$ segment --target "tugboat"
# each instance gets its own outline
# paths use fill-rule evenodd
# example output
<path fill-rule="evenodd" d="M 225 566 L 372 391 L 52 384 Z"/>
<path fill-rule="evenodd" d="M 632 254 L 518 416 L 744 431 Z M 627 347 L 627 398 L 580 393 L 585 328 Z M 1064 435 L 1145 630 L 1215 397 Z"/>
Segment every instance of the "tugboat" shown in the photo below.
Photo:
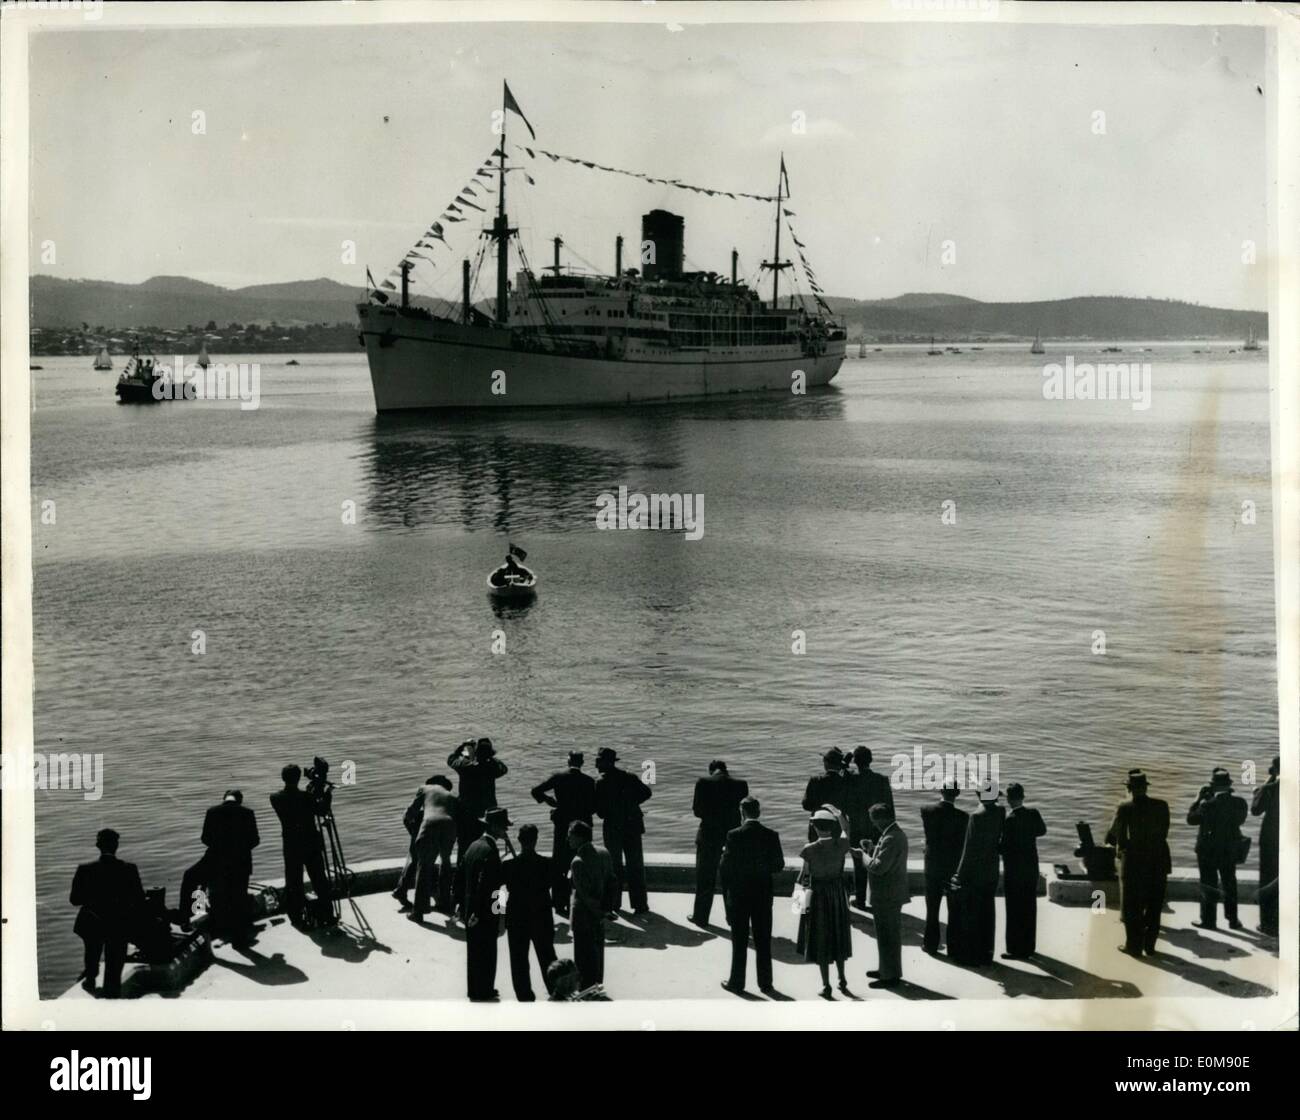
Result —
<path fill-rule="evenodd" d="M 526 559 L 526 551 L 508 543 L 508 552 L 504 563 L 496 569 L 486 578 L 490 596 L 496 601 L 519 602 L 530 600 L 535 596 L 538 581 L 535 572 L 515 562 L 516 555 L 521 560 Z"/>
<path fill-rule="evenodd" d="M 170 397 L 166 374 L 159 369 L 153 357 L 141 358 L 137 347 L 128 361 L 115 387 L 115 392 L 120 403 L 156 403 Z"/>

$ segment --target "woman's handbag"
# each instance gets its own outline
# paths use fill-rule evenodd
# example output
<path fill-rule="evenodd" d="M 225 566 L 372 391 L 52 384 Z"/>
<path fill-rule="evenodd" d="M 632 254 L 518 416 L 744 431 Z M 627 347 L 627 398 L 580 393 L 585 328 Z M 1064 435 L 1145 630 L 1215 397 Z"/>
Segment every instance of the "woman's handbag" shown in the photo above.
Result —
<path fill-rule="evenodd" d="M 811 906 L 812 898 L 812 889 L 804 880 L 808 875 L 808 868 L 806 862 L 795 881 L 792 894 L 792 904 L 791 908 L 794 913 L 801 916 L 808 912 Z"/>

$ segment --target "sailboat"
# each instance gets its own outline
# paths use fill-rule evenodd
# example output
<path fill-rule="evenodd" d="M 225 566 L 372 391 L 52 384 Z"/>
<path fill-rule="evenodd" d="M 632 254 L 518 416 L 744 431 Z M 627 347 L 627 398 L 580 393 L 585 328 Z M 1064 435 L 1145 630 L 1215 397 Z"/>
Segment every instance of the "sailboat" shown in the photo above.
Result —
<path fill-rule="evenodd" d="M 1041 340 L 1041 332 L 1036 332 L 1035 338 L 1031 346 L 1030 354 L 1040 355 L 1046 352 Z"/>
<path fill-rule="evenodd" d="M 1249 336 L 1243 347 L 1243 350 L 1250 351 L 1257 351 L 1261 348 L 1257 339 L 1253 325 L 1249 330 Z"/>
<path fill-rule="evenodd" d="M 94 361 L 93 365 L 93 369 L 97 371 L 111 370 L 113 366 L 111 357 L 106 346 L 101 346 L 97 356 Z"/>
<path fill-rule="evenodd" d="M 210 359 L 206 347 L 206 342 L 203 342 L 199 353 L 196 360 L 198 366 L 203 369 L 207 369 L 210 363 Z"/>
<path fill-rule="evenodd" d="M 935 339 L 932 334 L 930 342 L 930 348 L 927 352 L 927 355 L 932 356 L 937 356 L 943 353 L 941 350 L 935 348 Z"/>

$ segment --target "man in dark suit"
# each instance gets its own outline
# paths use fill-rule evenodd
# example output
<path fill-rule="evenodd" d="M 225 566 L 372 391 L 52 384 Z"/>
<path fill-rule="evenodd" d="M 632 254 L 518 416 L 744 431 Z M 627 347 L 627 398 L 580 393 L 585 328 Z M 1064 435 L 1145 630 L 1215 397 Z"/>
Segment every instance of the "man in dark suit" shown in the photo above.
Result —
<path fill-rule="evenodd" d="M 285 910 L 294 926 L 302 925 L 305 905 L 303 881 L 304 868 L 308 874 L 318 901 L 330 900 L 332 895 L 323 860 L 323 841 L 316 820 L 311 797 L 299 788 L 301 768 L 289 763 L 281 772 L 284 788 L 270 795 L 270 801 L 282 826 L 282 840 L 285 869 Z"/>
<path fill-rule="evenodd" d="M 1167 802 L 1149 797 L 1147 776 L 1141 769 L 1129 769 L 1126 784 L 1132 799 L 1119 805 L 1106 837 L 1106 843 L 1115 847 L 1119 871 L 1121 898 L 1121 919 L 1125 929 L 1126 941 L 1120 950 L 1135 957 L 1155 953 L 1171 860 L 1167 839 L 1169 828 L 1169 810 Z"/>
<path fill-rule="evenodd" d="M 924 835 L 924 870 L 926 913 L 923 948 L 926 953 L 935 954 L 940 950 L 940 902 L 948 898 L 948 918 L 951 923 L 950 883 L 961 857 L 969 815 L 954 805 L 961 789 L 955 779 L 949 779 L 943 784 L 940 801 L 921 809 Z"/>
<path fill-rule="evenodd" d="M 593 843 L 591 826 L 576 820 L 569 826 L 568 845 L 575 853 L 571 866 L 572 891 L 571 924 L 574 958 L 579 971 L 582 989 L 602 982 L 604 978 L 604 926 L 607 915 L 614 907 L 614 899 L 619 886 L 611 854 Z"/>
<path fill-rule="evenodd" d="M 547 859 L 537 854 L 538 828 L 527 823 L 519 829 L 520 851 L 516 857 L 505 861 L 502 866 L 507 895 L 505 920 L 513 987 L 518 1001 L 531 1002 L 536 999 L 531 984 L 529 952 L 532 945 L 544 980 L 549 964 L 556 959 L 551 891 L 552 870 Z"/>
<path fill-rule="evenodd" d="M 741 825 L 740 803 L 748 796 L 747 782 L 730 777 L 726 762 L 714 759 L 709 764 L 707 777 L 701 777 L 696 782 L 693 801 L 693 813 L 699 820 L 696 839 L 696 886 L 693 912 L 689 920 L 694 924 L 702 927 L 708 925 L 717 879 L 719 865 L 729 832 Z"/>
<path fill-rule="evenodd" d="M 759 822 L 760 802 L 747 795 L 740 803 L 741 824 L 727 834 L 718 874 L 726 902 L 731 926 L 732 962 L 729 978 L 721 986 L 728 991 L 737 994 L 744 991 L 749 938 L 752 930 L 756 956 L 756 972 L 760 990 L 768 994 L 772 989 L 771 936 L 774 889 L 772 877 L 785 868 L 779 835 Z"/>
<path fill-rule="evenodd" d="M 1211 784 L 1202 787 L 1187 816 L 1187 823 L 1199 826 L 1195 849 L 1201 888 L 1200 921 L 1192 923 L 1199 928 L 1216 929 L 1218 898 L 1223 897 L 1225 917 L 1231 930 L 1244 928 L 1238 917 L 1238 899 L 1236 868 L 1242 837 L 1241 826 L 1246 820 L 1248 808 L 1244 799 L 1232 793 L 1231 776 L 1226 769 L 1217 767 L 1212 771 Z"/>
<path fill-rule="evenodd" d="M 894 808 L 893 790 L 887 777 L 872 770 L 873 752 L 865 746 L 858 746 L 853 753 L 854 771 L 844 773 L 844 791 L 845 804 L 841 807 L 849 821 L 851 846 L 850 851 L 854 867 L 854 905 L 859 909 L 866 909 L 867 870 L 863 850 L 866 841 L 875 841 L 880 836 L 870 817 L 871 806 L 884 803 L 892 812 Z"/>
<path fill-rule="evenodd" d="M 618 886 L 612 910 L 622 909 L 622 893 L 625 885 L 633 911 L 639 915 L 649 912 L 644 866 L 643 846 L 644 820 L 641 805 L 651 797 L 651 789 L 632 773 L 616 768 L 617 756 L 613 748 L 605 747 L 598 751 L 596 765 L 601 777 L 596 781 L 596 810 L 602 821 L 602 838 L 613 864 Z"/>
<path fill-rule="evenodd" d="M 532 789 L 531 795 L 537 802 L 549 805 L 552 810 L 550 818 L 554 826 L 551 861 L 552 881 L 551 893 L 555 912 L 564 917 L 569 917 L 570 901 L 569 869 L 574 854 L 568 845 L 568 826 L 575 821 L 582 821 L 590 826 L 594 820 L 596 797 L 595 780 L 582 772 L 584 754 L 578 750 L 568 753 L 567 768 L 556 773 Z"/>
<path fill-rule="evenodd" d="M 508 768 L 495 757 L 495 749 L 490 739 L 486 738 L 464 740 L 448 757 L 447 764 L 458 776 L 458 794 L 461 812 L 458 821 L 455 897 L 458 907 L 464 904 L 464 861 L 469 847 L 482 833 L 485 814 L 497 805 L 495 786 L 497 779 L 508 773 Z"/>
<path fill-rule="evenodd" d="M 1024 787 L 1019 783 L 1012 783 L 1007 787 L 1008 811 L 1003 827 L 1000 847 L 1003 863 L 1003 882 L 1006 925 L 1004 959 L 1025 960 L 1036 952 L 1036 914 L 1038 879 L 1038 857 L 1036 839 L 1046 834 L 1046 827 L 1038 810 L 1024 806 Z"/>
<path fill-rule="evenodd" d="M 242 792 L 236 789 L 225 791 L 222 802 L 207 811 L 200 840 L 207 847 L 210 894 L 210 929 L 212 934 L 238 945 L 247 941 L 251 919 L 248 889 L 252 866 L 252 851 L 261 843 L 253 810 L 242 805 Z"/>
<path fill-rule="evenodd" d="M 823 754 L 823 772 L 809 778 L 801 805 L 810 814 L 827 805 L 843 810 L 849 799 L 849 783 L 845 773 L 846 762 L 842 751 L 837 748 L 832 748 Z M 811 822 L 808 827 L 808 838 L 810 842 L 818 838 Z M 838 823 L 831 835 L 838 836 Z"/>
<path fill-rule="evenodd" d="M 871 906 L 879 959 L 878 970 L 868 970 L 867 975 L 873 979 L 869 987 L 887 989 L 897 987 L 902 981 L 902 909 L 911 899 L 907 862 L 908 858 L 908 840 L 896 820 L 891 806 L 881 802 L 871 806 L 871 820 L 879 839 L 868 842 L 865 851 L 867 856 L 866 869 L 869 881 Z"/>
<path fill-rule="evenodd" d="M 73 930 L 84 942 L 84 963 L 81 986 L 89 992 L 94 992 L 102 954 L 105 961 L 103 993 L 108 999 L 120 996 L 121 978 L 133 924 L 142 912 L 145 898 L 136 865 L 116 859 L 120 835 L 112 829 L 102 829 L 96 835 L 96 846 L 100 853 L 98 860 L 78 865 L 70 891 L 70 904 L 80 907 Z"/>
<path fill-rule="evenodd" d="M 1280 759 L 1275 756 L 1269 769 L 1269 780 L 1255 791 L 1251 805 L 1251 815 L 1262 817 L 1259 835 L 1259 932 L 1275 939 L 1278 935 L 1278 906 L 1276 889 L 1270 891 L 1266 889 L 1278 880 L 1280 843 L 1279 820 L 1279 785 Z"/>
<path fill-rule="evenodd" d="M 465 893 L 462 915 L 466 928 L 467 991 L 469 1000 L 477 1002 L 493 1001 L 499 998 L 495 985 L 498 952 L 497 947 L 502 909 L 500 891 L 503 881 L 502 862 L 496 841 L 505 837 L 510 823 L 506 810 L 492 807 L 486 814 L 481 835 L 470 845 L 464 859 Z"/>

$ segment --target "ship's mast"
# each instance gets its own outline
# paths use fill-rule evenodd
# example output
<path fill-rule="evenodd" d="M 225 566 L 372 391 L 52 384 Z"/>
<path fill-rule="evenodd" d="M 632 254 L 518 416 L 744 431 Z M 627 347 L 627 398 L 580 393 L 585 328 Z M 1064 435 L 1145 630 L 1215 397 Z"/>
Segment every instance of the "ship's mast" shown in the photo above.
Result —
<path fill-rule="evenodd" d="M 779 283 L 780 272 L 785 268 L 793 267 L 792 262 L 780 260 L 780 238 L 782 193 L 785 179 L 783 152 L 781 158 L 781 171 L 778 176 L 778 189 L 776 199 L 774 254 L 772 262 L 762 262 L 761 268 L 773 270 L 773 290 L 771 307 L 774 312 L 778 309 Z"/>
<path fill-rule="evenodd" d="M 499 184 L 498 211 L 490 235 L 497 242 L 497 276 L 496 319 L 499 325 L 507 325 L 509 316 L 507 297 L 507 288 L 509 261 L 509 237 L 517 231 L 509 227 L 505 207 L 506 181 L 506 126 L 508 113 L 505 100 L 506 88 L 503 81 L 502 127 L 500 136 L 499 159 Z"/>

